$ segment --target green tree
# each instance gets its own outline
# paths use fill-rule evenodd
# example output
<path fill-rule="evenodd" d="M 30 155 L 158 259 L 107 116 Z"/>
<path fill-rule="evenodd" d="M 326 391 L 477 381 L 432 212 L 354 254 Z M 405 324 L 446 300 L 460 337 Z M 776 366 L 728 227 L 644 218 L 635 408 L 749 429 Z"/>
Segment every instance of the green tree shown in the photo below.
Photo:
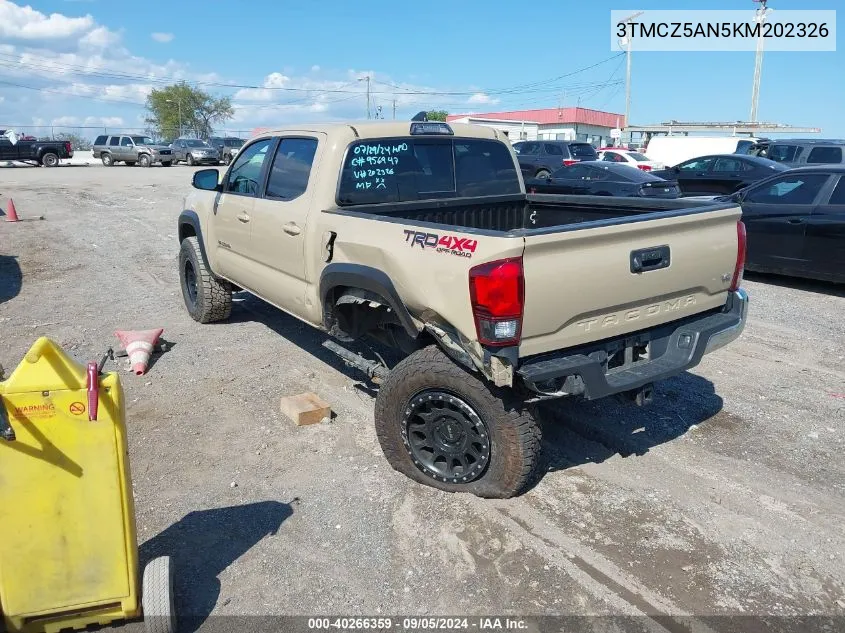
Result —
<path fill-rule="evenodd" d="M 154 89 L 147 98 L 146 105 L 149 115 L 146 120 L 155 134 L 166 140 L 171 140 L 184 133 L 193 133 L 203 139 L 211 135 L 215 123 L 221 123 L 233 117 L 234 111 L 229 97 L 216 97 L 198 88 L 192 87 L 183 81 L 160 89 Z"/>
<path fill-rule="evenodd" d="M 444 110 L 433 110 L 431 111 L 427 111 L 426 116 L 429 121 L 441 121 L 445 122 L 447 120 L 448 112 Z"/>

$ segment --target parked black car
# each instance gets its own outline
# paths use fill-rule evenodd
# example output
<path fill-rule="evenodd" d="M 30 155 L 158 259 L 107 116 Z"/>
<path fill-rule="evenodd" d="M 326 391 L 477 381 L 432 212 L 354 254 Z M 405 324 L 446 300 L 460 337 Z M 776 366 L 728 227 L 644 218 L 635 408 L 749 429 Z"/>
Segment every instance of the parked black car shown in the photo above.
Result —
<path fill-rule="evenodd" d="M 747 247 L 746 268 L 751 271 L 768 272 L 845 283 L 845 165 L 822 165 L 794 169 L 773 176 L 733 194 L 715 200 L 731 200 L 741 205 L 748 238 Z"/>
<path fill-rule="evenodd" d="M 680 197 L 680 191 L 676 182 L 666 180 L 628 165 L 599 161 L 586 161 L 559 169 L 546 178 L 529 179 L 524 182 L 528 193 L 551 194 L 624 196 L 670 198 Z"/>
<path fill-rule="evenodd" d="M 526 141 L 515 144 L 515 148 L 522 173 L 524 178 L 545 178 L 562 167 L 582 161 L 594 161 L 598 159 L 597 152 L 591 144 L 585 142 L 571 141 L 542 140 L 540 141 Z"/>
<path fill-rule="evenodd" d="M 732 154 L 704 156 L 688 160 L 670 168 L 650 172 L 665 179 L 678 181 L 683 196 L 727 195 L 788 168 L 780 163 L 756 156 Z"/>
<path fill-rule="evenodd" d="M 0 161 L 12 161 L 23 162 L 41 165 L 47 167 L 54 167 L 59 165 L 60 159 L 73 158 L 72 144 L 68 141 L 48 141 L 26 140 L 20 138 L 13 144 L 10 139 L 4 136 L 0 136 Z"/>

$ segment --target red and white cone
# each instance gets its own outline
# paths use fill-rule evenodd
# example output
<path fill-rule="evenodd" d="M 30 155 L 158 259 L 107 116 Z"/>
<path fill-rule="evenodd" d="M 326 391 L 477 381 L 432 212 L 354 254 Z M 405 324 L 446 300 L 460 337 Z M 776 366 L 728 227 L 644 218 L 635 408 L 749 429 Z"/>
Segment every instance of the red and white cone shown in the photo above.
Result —
<path fill-rule="evenodd" d="M 19 220 L 13 200 L 10 198 L 7 205 L 6 216 L 6 222 L 15 222 L 19 221 Z"/>
<path fill-rule="evenodd" d="M 142 375 L 146 372 L 151 354 L 160 336 L 163 332 L 163 328 L 141 331 L 116 331 L 115 333 L 128 354 L 132 370 L 137 375 Z"/>

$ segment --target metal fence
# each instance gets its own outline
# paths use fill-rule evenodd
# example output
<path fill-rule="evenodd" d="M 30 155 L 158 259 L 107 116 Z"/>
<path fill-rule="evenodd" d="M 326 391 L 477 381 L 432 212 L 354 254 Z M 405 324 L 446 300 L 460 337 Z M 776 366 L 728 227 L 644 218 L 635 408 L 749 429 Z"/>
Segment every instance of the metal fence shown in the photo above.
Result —
<path fill-rule="evenodd" d="M 140 134 L 151 136 L 156 139 L 160 137 L 172 139 L 181 136 L 202 137 L 197 131 L 186 127 L 182 129 L 164 130 L 163 134 L 155 133 L 149 127 L 75 126 L 57 126 L 9 125 L 0 124 L 0 129 L 14 130 L 19 136 L 32 136 L 38 139 L 63 140 L 70 140 L 74 142 L 74 149 L 89 149 L 98 135 L 123 134 Z M 224 128 L 214 130 L 213 136 L 232 136 L 246 139 L 252 135 L 252 130 L 240 130 Z"/>

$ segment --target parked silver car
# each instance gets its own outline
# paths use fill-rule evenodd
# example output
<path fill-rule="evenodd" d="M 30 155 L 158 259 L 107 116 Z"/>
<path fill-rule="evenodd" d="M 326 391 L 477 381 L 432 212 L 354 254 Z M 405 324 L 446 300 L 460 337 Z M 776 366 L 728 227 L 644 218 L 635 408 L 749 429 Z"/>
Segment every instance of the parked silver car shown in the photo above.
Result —
<path fill-rule="evenodd" d="M 171 144 L 174 160 L 174 162 L 185 161 L 188 165 L 205 164 L 211 164 L 215 165 L 219 164 L 220 158 L 220 153 L 214 148 L 203 140 L 191 138 L 178 138 Z"/>
<path fill-rule="evenodd" d="M 226 165 L 229 165 L 245 142 L 244 140 L 236 137 L 212 137 L 208 139 L 209 144 L 216 148 L 220 153 L 222 162 Z"/>
<path fill-rule="evenodd" d="M 169 168 L 173 160 L 171 148 L 164 144 L 158 143 L 148 136 L 133 134 L 125 134 L 121 135 L 101 135 L 95 139 L 92 151 L 94 158 L 100 158 L 104 166 L 112 166 L 120 161 L 130 165 L 138 165 L 144 167 L 149 167 L 156 163 Z"/>

